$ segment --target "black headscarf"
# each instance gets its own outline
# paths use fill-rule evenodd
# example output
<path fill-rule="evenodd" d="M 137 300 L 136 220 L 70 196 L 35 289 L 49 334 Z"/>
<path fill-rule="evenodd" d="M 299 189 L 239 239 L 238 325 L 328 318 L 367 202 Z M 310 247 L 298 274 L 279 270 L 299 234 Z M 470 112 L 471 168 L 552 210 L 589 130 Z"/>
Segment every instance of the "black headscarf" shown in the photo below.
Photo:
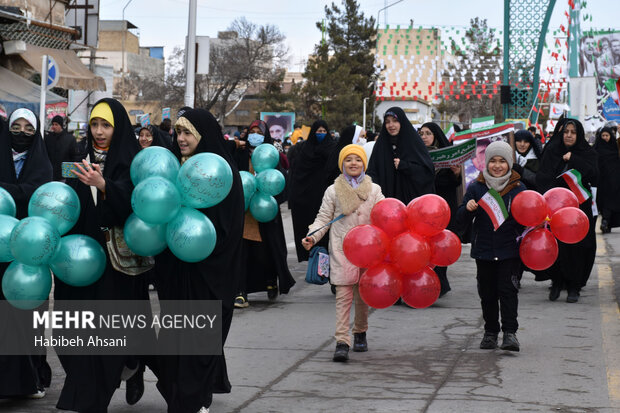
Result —
<path fill-rule="evenodd" d="M 153 125 L 143 126 L 138 132 L 138 136 L 141 129 L 147 129 L 151 134 L 153 139 L 150 146 L 158 146 L 163 147 L 167 149 L 171 149 L 170 148 L 162 134 L 166 133 L 157 127 Z"/>
<path fill-rule="evenodd" d="M 555 186 L 565 186 L 563 179 L 557 177 L 564 172 L 571 169 L 576 169 L 581 173 L 582 179 L 582 183 L 589 189 L 590 185 L 595 185 L 598 177 L 598 155 L 585 139 L 585 131 L 580 121 L 567 118 L 557 124 L 552 141 L 547 143 L 542 155 L 541 165 L 536 177 L 536 182 L 537 186 L 543 193 Z M 570 124 L 574 125 L 577 133 L 576 143 L 569 148 L 564 144 L 563 131 Z M 571 152 L 571 157 L 568 162 L 564 161 L 563 157 L 567 152 Z"/>
<path fill-rule="evenodd" d="M 620 156 L 618 147 L 617 142 L 616 135 L 610 127 L 603 127 L 598 131 L 596 135 L 596 139 L 595 143 L 593 147 L 599 155 L 599 162 L 612 161 L 616 161 Z M 602 134 L 606 132 L 609 134 L 610 138 L 607 142 L 602 138 Z"/>
<path fill-rule="evenodd" d="M 250 146 L 248 139 L 250 129 L 254 126 L 258 126 L 262 133 L 264 137 L 263 143 L 265 143 L 273 145 L 273 140 L 270 135 L 269 130 L 265 122 L 261 120 L 254 120 L 248 129 L 248 133 L 246 135 L 242 140 L 246 142 L 245 148 L 237 148 L 234 152 L 233 158 L 237 166 L 240 171 L 249 171 L 249 166 L 250 162 L 251 154 L 254 148 Z M 233 142 L 232 140 L 227 142 Z"/>
<path fill-rule="evenodd" d="M 424 127 L 428 128 L 432 133 L 434 137 L 434 141 L 432 146 L 436 148 L 442 148 L 453 145 L 451 144 L 453 143 L 448 140 L 443 131 L 438 125 L 432 122 L 428 122 L 423 124 L 420 129 Z"/>
<path fill-rule="evenodd" d="M 27 216 L 27 209 L 29 200 L 33 192 L 41 185 L 52 180 L 52 167 L 50 163 L 44 143 L 41 136 L 40 122 L 37 116 L 36 130 L 31 140 L 27 156 L 18 179 L 16 174 L 13 160 L 12 147 L 11 143 L 13 134 L 9 131 L 9 125 L 0 117 L 0 186 L 9 192 L 15 201 L 17 209 L 17 218 L 20 219 Z"/>
<path fill-rule="evenodd" d="M 435 192 L 434 182 L 435 178 L 435 169 L 427 149 L 422 140 L 400 107 L 392 107 L 386 111 L 384 119 L 388 116 L 395 116 L 400 124 L 399 134 L 395 137 L 391 137 L 386 128 L 385 121 L 375 145 L 370 159 L 367 174 L 371 176 L 374 182 L 380 185 L 385 196 L 396 198 L 407 204 L 416 197 L 426 194 Z M 400 162 L 398 170 L 394 166 L 394 158 L 399 158 Z M 396 144 L 395 150 L 391 142 L 395 138 Z"/>
<path fill-rule="evenodd" d="M 517 130 L 514 135 L 515 142 L 525 140 L 530 143 L 530 147 L 526 153 L 520 155 L 526 156 L 529 151 L 533 150 L 537 158 L 537 159 L 541 159 L 542 155 L 542 146 L 540 140 L 536 139 L 529 130 Z"/>

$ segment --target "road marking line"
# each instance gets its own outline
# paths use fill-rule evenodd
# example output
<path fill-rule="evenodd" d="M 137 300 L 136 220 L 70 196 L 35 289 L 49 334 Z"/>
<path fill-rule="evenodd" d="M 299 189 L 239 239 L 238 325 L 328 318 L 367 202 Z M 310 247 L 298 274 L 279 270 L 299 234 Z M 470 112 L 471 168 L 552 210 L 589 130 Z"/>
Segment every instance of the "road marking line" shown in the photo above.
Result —
<path fill-rule="evenodd" d="M 614 295 L 615 285 L 612 274 L 612 270 L 610 264 L 599 263 L 597 266 L 599 295 L 601 315 L 601 326 L 603 341 L 603 348 L 607 373 L 607 381 L 610 404 L 612 408 L 620 408 L 620 355 L 617 354 L 617 338 L 620 337 L 620 311 Z M 597 234 L 597 255 L 601 256 L 608 252 L 603 237 Z"/>

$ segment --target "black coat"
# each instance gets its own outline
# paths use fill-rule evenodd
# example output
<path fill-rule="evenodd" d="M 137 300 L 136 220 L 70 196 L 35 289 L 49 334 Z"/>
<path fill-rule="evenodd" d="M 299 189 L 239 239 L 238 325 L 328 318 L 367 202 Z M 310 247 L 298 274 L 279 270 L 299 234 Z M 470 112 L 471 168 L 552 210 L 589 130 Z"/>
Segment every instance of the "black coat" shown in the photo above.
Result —
<path fill-rule="evenodd" d="M 471 257 L 475 259 L 486 260 L 501 260 L 519 257 L 519 247 L 516 238 L 521 235 L 524 227 L 514 219 L 511 214 L 501 226 L 495 232 L 491 219 L 482 207 L 478 207 L 475 211 L 471 212 L 466 209 L 467 202 L 472 199 L 478 202 L 489 190 L 480 174 L 478 179 L 470 184 L 457 213 L 457 226 L 461 228 L 469 225 L 473 219 Z M 519 182 L 520 177 L 517 172 L 513 172 L 508 185 L 513 187 L 501 196 L 510 214 L 510 205 L 515 196 L 526 189 L 524 185 Z"/>
<path fill-rule="evenodd" d="M 45 144 L 51 165 L 53 169 L 53 181 L 63 181 L 66 179 L 62 177 L 62 162 L 74 162 L 80 159 L 80 155 L 75 137 L 71 134 L 64 130 L 59 133 L 48 132 L 45 136 Z"/>
<path fill-rule="evenodd" d="M 41 185 L 52 180 L 52 170 L 40 132 L 40 125 L 37 118 L 36 132 L 20 174 L 17 179 L 12 155 L 11 142 L 11 134 L 6 123 L 0 118 L 0 187 L 8 191 L 16 203 L 17 211 L 16 215 L 18 219 L 26 217 L 28 202 L 33 192 Z M 0 355 L 0 396 L 22 396 L 36 393 L 39 382 L 38 368 L 46 361 L 40 356 L 10 356 Z M 23 337 L 28 337 L 31 332 L 27 327 L 28 320 L 18 321 L 25 313 L 17 310 L 16 317 L 16 326 L 17 330 L 11 329 L 7 326 L 0 326 L 0 340 L 14 340 L 16 335 L 21 334 L 20 327 L 24 327 Z M 0 283 L 9 264 L 10 263 L 0 263 Z M 4 294 L 0 288 L 0 300 L 5 300 Z M 48 307 L 45 303 L 43 310 Z"/>
<path fill-rule="evenodd" d="M 582 177 L 582 184 L 591 192 L 591 187 L 597 185 L 599 176 L 598 155 L 594 149 L 586 141 L 583 127 L 580 122 L 572 119 L 565 119 L 557 125 L 552 139 L 544 149 L 539 170 L 536 177 L 537 188 L 543 193 L 554 187 L 569 187 L 559 175 L 568 170 L 575 169 L 579 171 Z M 590 224 L 589 232 L 583 240 L 575 244 L 566 244 L 558 241 L 559 249 L 559 254 L 555 264 L 546 271 L 536 273 L 538 280 L 549 279 L 563 283 L 569 287 L 577 290 L 586 284 L 593 266 L 596 252 L 595 221 L 592 212 L 592 201 L 590 198 L 578 206 L 588 217 Z M 570 147 L 566 147 L 563 141 L 563 130 L 569 124 L 575 125 L 577 133 L 577 139 L 574 145 Z M 572 152 L 569 162 L 564 161 L 563 157 L 567 152 Z"/>
<path fill-rule="evenodd" d="M 290 160 L 289 179 L 290 186 L 288 200 L 291 211 L 297 256 L 299 262 L 308 260 L 308 253 L 301 244 L 301 239 L 306 236 L 309 225 L 313 223 L 321 204 L 325 190 L 333 183 L 333 165 L 328 162 L 338 144 L 328 134 L 321 143 L 317 141 L 316 134 L 317 129 L 322 126 L 329 132 L 328 124 L 324 121 L 320 120 L 313 123 L 307 140 L 297 143 Z M 327 248 L 328 237 L 324 237 L 318 244 Z"/>
<path fill-rule="evenodd" d="M 367 173 L 381 188 L 384 196 L 398 199 L 407 205 L 413 199 L 424 194 L 435 193 L 435 169 L 429 154 L 422 140 L 407 118 L 403 110 L 398 107 L 391 107 L 385 114 L 392 113 L 396 115 L 401 126 L 400 131 L 396 139 L 395 148 L 392 143 L 384 122 L 370 158 Z M 400 158 L 400 163 L 397 170 L 394 165 L 394 158 Z"/>
<path fill-rule="evenodd" d="M 190 121 L 201 136 L 195 153 L 207 152 L 217 154 L 226 160 L 233 172 L 233 184 L 230 192 L 224 200 L 215 206 L 199 210 L 211 220 L 216 230 L 217 238 L 215 248 L 209 257 L 197 263 L 186 263 L 177 258 L 167 249 L 156 257 L 157 290 L 160 300 L 222 300 L 222 345 L 224 344 L 231 324 L 233 313 L 233 303 L 240 274 L 240 261 L 244 211 L 244 198 L 240 175 L 216 119 L 208 111 L 200 109 L 192 109 L 184 112 L 183 117 Z M 194 412 L 209 404 L 213 393 L 230 393 L 231 386 L 228 378 L 223 348 L 221 356 L 166 356 L 158 357 L 157 366 L 158 388 L 167 402 L 169 412 Z M 181 160 L 179 148 L 175 138 L 172 150 Z"/>
<path fill-rule="evenodd" d="M 615 134 L 611 128 L 602 128 L 597 134 L 594 149 L 599 154 L 599 175 L 597 197 L 597 205 L 604 218 L 608 220 L 610 227 L 616 227 L 620 226 L 620 155 Z M 608 133 L 611 137 L 609 141 L 605 142 L 600 135 L 604 132 Z"/>
<path fill-rule="evenodd" d="M 148 300 L 148 283 L 145 275 L 129 276 L 114 270 L 110 262 L 105 244 L 105 234 L 101 228 L 122 227 L 132 211 L 130 200 L 133 187 L 129 171 L 131 161 L 140 148 L 124 107 L 115 99 L 106 98 L 99 101 L 108 103 L 114 116 L 114 131 L 103 169 L 103 176 L 106 182 L 105 195 L 97 190 L 97 202 L 94 201 L 90 186 L 84 184 L 76 178 L 68 179 L 67 183 L 75 190 L 79 198 L 81 207 L 80 215 L 76 224 L 69 232 L 73 234 L 83 234 L 94 238 L 106 252 L 106 268 L 101 278 L 93 284 L 83 287 L 72 287 L 55 278 L 54 300 Z M 66 373 L 65 383 L 56 407 L 67 410 L 85 411 L 106 408 L 120 382 L 120 375 L 128 359 L 128 356 L 104 356 L 92 355 L 68 356 L 58 356 Z M 91 163 L 96 163 L 93 152 L 93 137 L 89 127 L 87 134 L 86 148 Z"/>

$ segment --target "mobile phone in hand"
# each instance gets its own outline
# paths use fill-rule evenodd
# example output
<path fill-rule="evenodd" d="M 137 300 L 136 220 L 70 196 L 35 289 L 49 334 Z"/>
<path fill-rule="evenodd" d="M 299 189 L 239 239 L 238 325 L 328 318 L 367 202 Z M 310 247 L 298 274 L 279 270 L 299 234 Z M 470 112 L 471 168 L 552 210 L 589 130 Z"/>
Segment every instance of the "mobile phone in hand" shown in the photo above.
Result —
<path fill-rule="evenodd" d="M 62 162 L 61 166 L 62 170 L 62 177 L 67 178 L 77 178 L 77 177 L 74 173 L 74 171 L 79 171 L 78 167 L 75 164 L 75 162 Z M 80 166 L 81 164 L 84 168 L 84 164 L 80 162 Z M 90 163 L 89 166 L 90 168 Z"/>

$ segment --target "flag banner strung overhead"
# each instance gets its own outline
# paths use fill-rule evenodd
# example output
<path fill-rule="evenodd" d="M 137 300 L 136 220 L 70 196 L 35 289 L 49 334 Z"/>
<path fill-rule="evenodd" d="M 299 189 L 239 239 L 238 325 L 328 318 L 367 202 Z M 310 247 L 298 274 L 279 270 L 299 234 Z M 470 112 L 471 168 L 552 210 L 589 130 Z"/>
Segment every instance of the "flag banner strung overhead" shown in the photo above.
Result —
<path fill-rule="evenodd" d="M 491 188 L 478 202 L 478 205 L 483 208 L 490 218 L 496 231 L 508 217 L 508 212 L 504 202 L 500 194 L 495 190 Z"/>
<path fill-rule="evenodd" d="M 436 169 L 447 168 L 454 166 L 460 166 L 466 161 L 473 158 L 475 156 L 476 146 L 476 139 L 472 139 L 465 141 L 460 141 L 459 144 L 443 148 L 430 151 L 430 155 Z"/>

